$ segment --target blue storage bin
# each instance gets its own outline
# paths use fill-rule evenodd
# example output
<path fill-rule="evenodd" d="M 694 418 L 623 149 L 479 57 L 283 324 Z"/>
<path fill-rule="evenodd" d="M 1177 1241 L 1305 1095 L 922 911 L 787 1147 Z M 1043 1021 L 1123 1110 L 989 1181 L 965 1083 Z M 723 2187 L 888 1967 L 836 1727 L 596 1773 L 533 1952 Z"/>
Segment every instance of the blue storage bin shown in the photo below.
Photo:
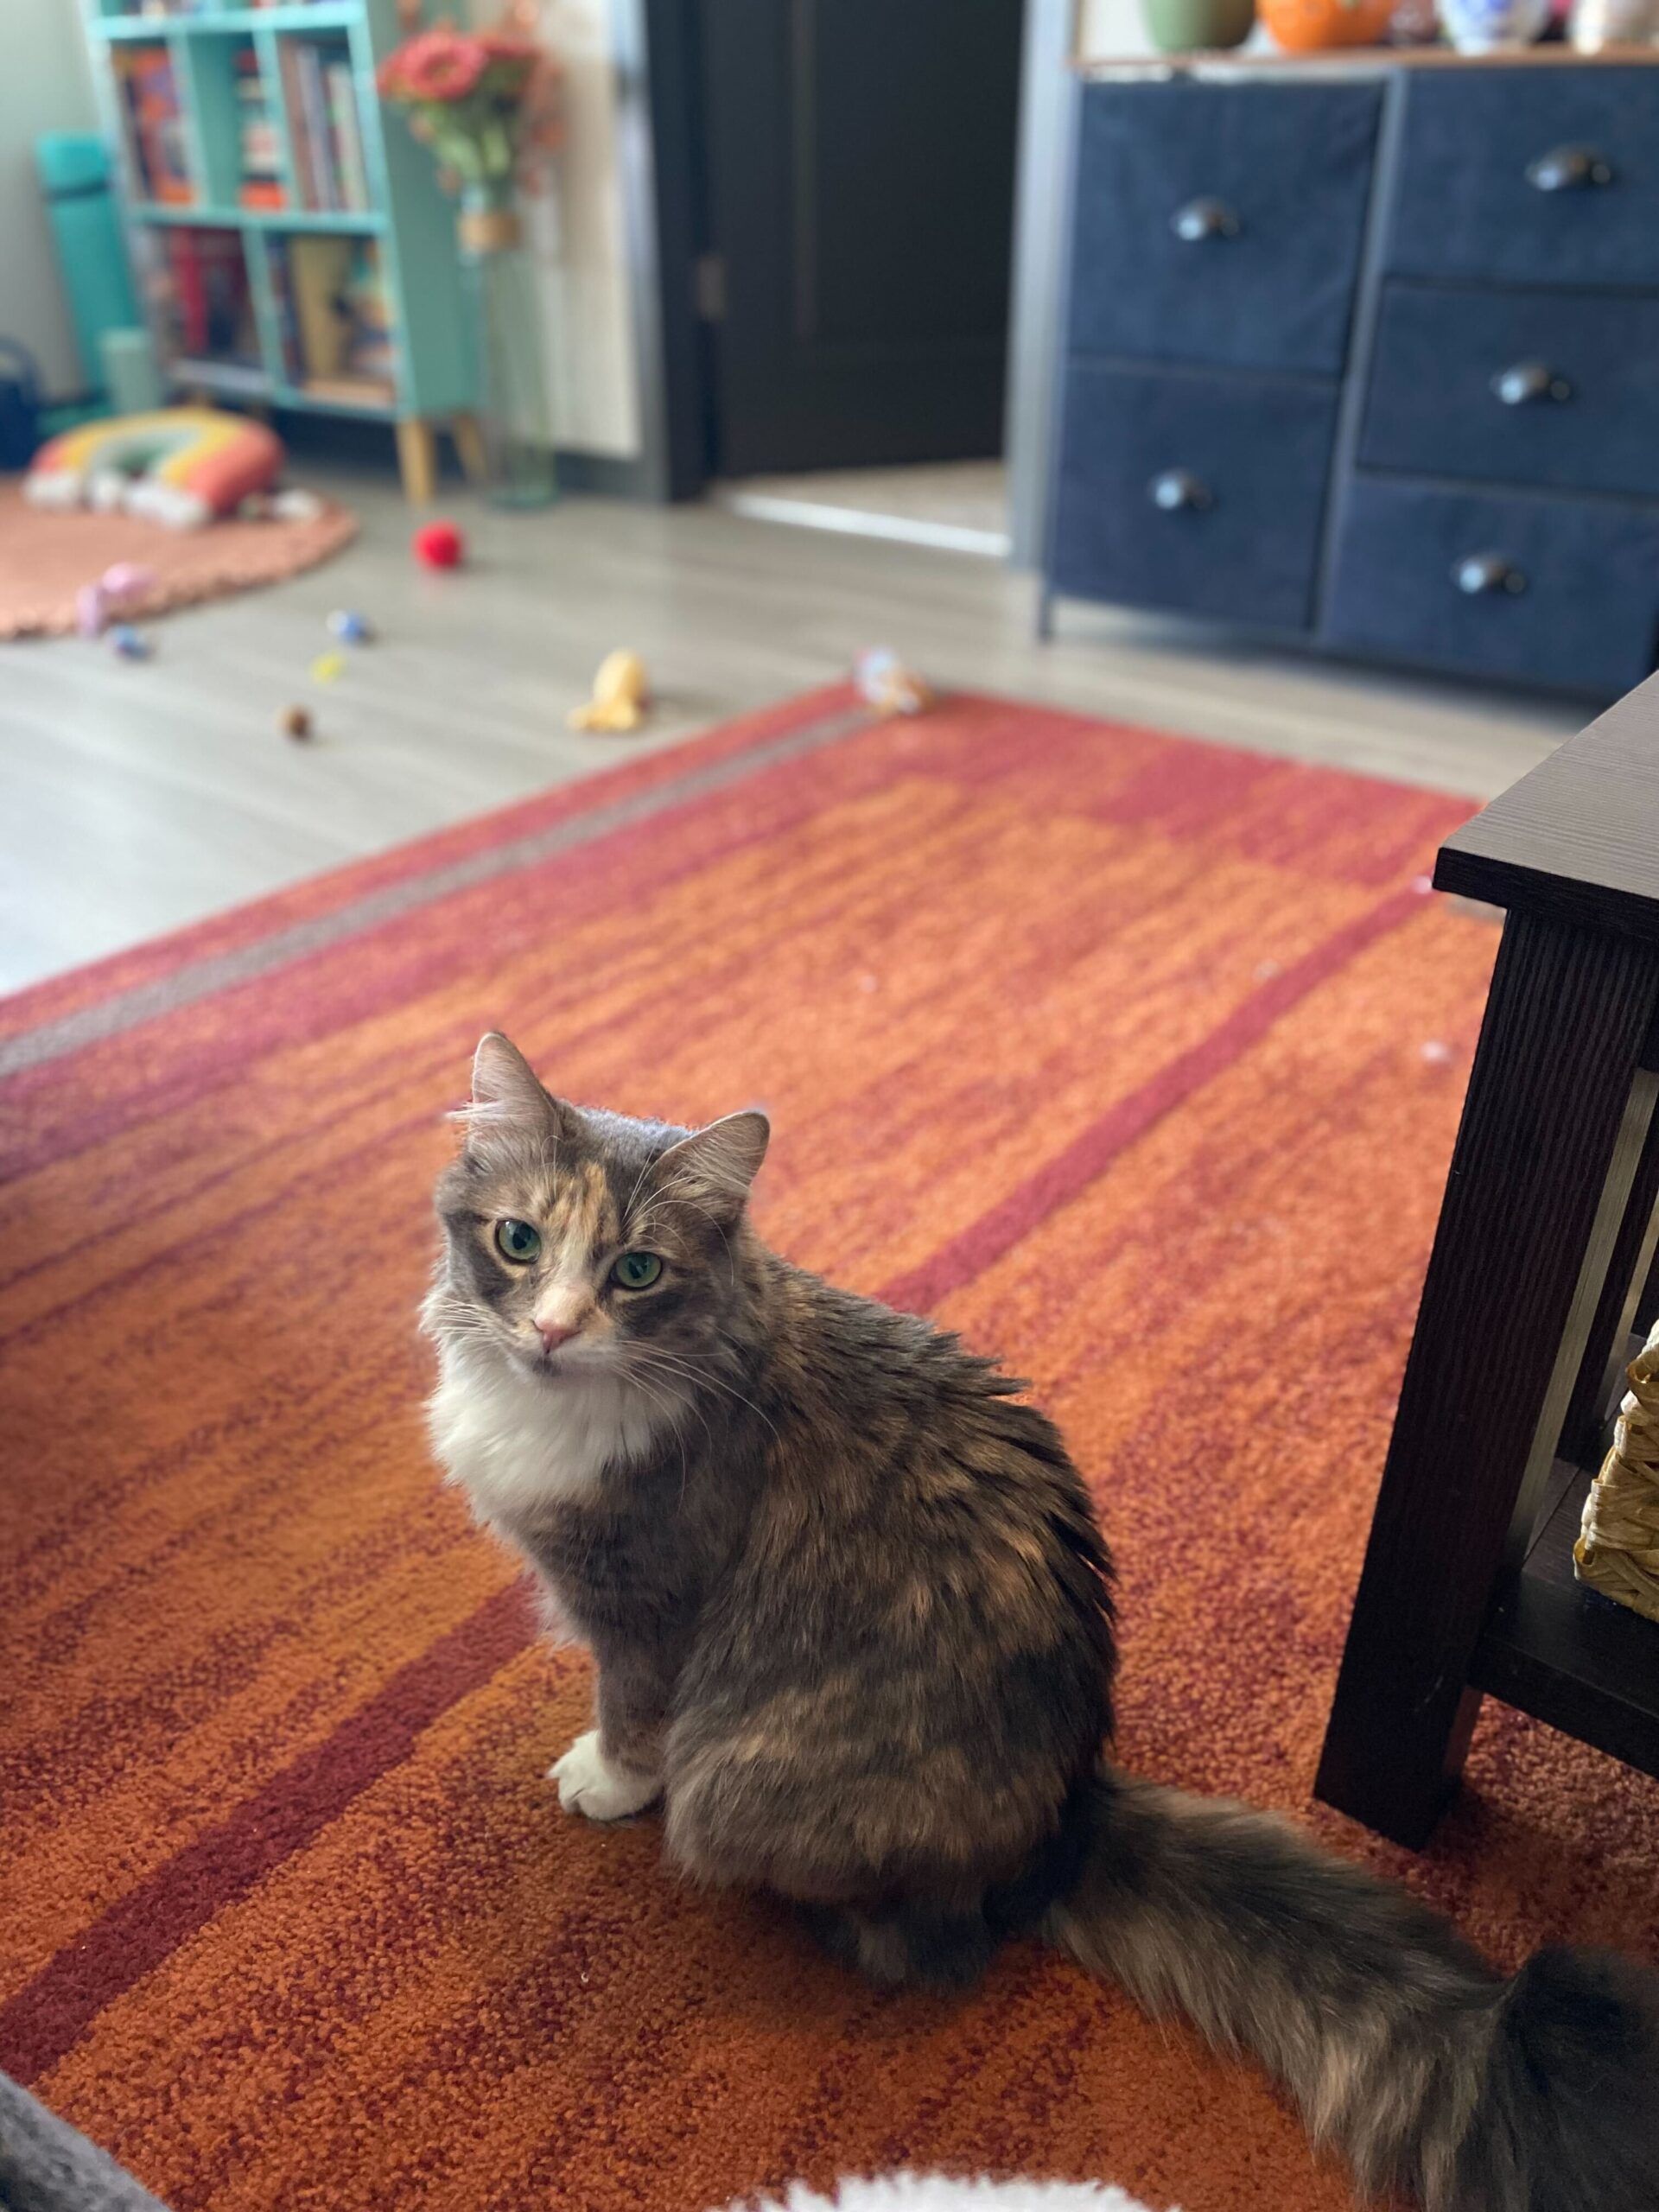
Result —
<path fill-rule="evenodd" d="M 142 321 L 122 240 L 112 189 L 110 153 L 99 137 L 85 133 L 48 133 L 36 140 L 37 169 L 57 251 L 60 276 L 76 338 L 85 386 L 101 391 L 103 376 L 100 341 L 105 331 L 138 325 Z"/>

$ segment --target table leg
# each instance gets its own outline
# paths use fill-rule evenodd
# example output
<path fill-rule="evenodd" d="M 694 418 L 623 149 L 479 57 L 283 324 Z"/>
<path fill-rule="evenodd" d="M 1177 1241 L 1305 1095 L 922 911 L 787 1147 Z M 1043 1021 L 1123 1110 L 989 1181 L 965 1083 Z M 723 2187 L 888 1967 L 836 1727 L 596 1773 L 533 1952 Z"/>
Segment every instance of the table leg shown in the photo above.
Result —
<path fill-rule="evenodd" d="M 1500 946 L 1316 1783 L 1319 1796 L 1401 1842 L 1423 1843 L 1459 1770 L 1480 1700 L 1466 1673 L 1502 1569 L 1546 1479 L 1652 1117 L 1656 1081 L 1643 1073 L 1659 997 L 1659 953 L 1636 942 L 1524 915 L 1510 916 Z"/>

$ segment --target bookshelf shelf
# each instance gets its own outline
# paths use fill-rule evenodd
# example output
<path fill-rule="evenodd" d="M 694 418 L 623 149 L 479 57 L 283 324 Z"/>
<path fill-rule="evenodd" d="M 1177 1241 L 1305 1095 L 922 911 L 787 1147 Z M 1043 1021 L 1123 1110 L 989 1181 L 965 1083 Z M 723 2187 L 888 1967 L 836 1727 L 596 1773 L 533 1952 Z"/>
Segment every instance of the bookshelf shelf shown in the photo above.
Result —
<path fill-rule="evenodd" d="M 216 359 L 194 360 L 180 355 L 175 364 L 175 381 L 188 388 L 195 388 L 227 397 L 268 400 L 273 392 L 270 380 L 262 367 L 248 366 Z"/>
<path fill-rule="evenodd" d="M 474 405 L 474 374 L 452 204 L 440 190 L 429 156 L 381 105 L 375 86 L 378 64 L 404 35 L 398 0 L 287 0 L 285 4 L 134 15 L 109 0 L 81 0 L 105 132 L 117 150 L 130 251 L 163 374 L 176 391 L 202 391 L 247 404 L 395 422 L 411 497 L 428 471 L 408 469 L 408 455 L 429 449 L 433 423 L 464 423 Z"/>
<path fill-rule="evenodd" d="M 270 397 L 273 404 L 302 411 L 313 411 L 391 422 L 397 418 L 392 404 L 367 397 L 357 401 L 335 395 L 318 396 L 300 386 L 278 385 L 272 388 Z"/>
<path fill-rule="evenodd" d="M 215 207 L 194 205 L 135 202 L 128 209 L 132 220 L 141 223 L 212 228 L 244 228 L 276 232 L 376 235 L 385 229 L 386 218 L 375 211 L 328 211 L 302 208 L 251 208 L 234 205 Z"/>
<path fill-rule="evenodd" d="M 146 15 L 92 15 L 88 20 L 88 31 L 94 39 L 144 41 L 178 35 L 208 35 L 251 33 L 257 29 L 299 32 L 348 28 L 365 12 L 359 0 L 310 0 L 310 4 Z"/>

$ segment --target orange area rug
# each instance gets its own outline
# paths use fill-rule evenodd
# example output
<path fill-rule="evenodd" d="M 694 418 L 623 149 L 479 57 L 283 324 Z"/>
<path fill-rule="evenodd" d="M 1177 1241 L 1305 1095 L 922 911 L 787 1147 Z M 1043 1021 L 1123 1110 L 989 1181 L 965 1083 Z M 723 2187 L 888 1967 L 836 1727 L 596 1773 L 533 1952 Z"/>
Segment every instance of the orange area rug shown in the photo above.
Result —
<path fill-rule="evenodd" d="M 1216 2062 L 1057 1958 L 1015 1947 L 968 1999 L 875 1994 L 818 1957 L 780 1908 L 686 1892 L 662 1875 L 652 1821 L 607 1833 L 562 1818 L 542 1770 L 587 1722 L 588 1662 L 537 1643 L 524 1586 L 433 1477 L 421 1428 L 427 1363 L 413 1325 L 435 1242 L 428 1196 L 477 1034 L 503 1026 L 575 1098 L 691 1120 L 760 1101 L 776 1128 L 758 1205 L 764 1231 L 795 1259 L 937 1315 L 1033 1378 L 1094 1485 L 1122 1569 L 1122 1759 L 1159 1778 L 1283 1808 L 1433 1900 L 1503 1961 L 1562 1937 L 1659 1950 L 1659 1789 L 1585 1748 L 1489 1705 L 1458 1807 L 1415 1860 L 1311 1804 L 1309 1788 L 1497 935 L 1426 894 L 1421 874 L 1463 802 L 997 701 L 951 699 L 919 721 L 868 726 L 841 690 L 823 693 L 48 984 L 0 1007 L 0 1338 L 7 1413 L 0 1608 L 0 2062 L 182 2212 L 700 2212 L 749 2191 L 900 2164 L 1108 2181 L 1184 2212 L 1340 2212 L 1351 2194 L 1249 2069 Z"/>

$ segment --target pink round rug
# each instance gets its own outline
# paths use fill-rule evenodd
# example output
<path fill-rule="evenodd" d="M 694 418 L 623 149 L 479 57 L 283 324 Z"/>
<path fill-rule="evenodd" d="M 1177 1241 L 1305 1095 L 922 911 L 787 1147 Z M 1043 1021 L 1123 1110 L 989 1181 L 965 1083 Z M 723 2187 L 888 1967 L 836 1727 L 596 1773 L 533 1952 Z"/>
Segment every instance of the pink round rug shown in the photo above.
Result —
<path fill-rule="evenodd" d="M 357 518 L 347 510 L 325 500 L 321 514 L 308 521 L 222 521 L 197 531 L 175 531 L 121 513 L 54 512 L 32 507 L 23 499 L 20 480 L 0 483 L 0 639 L 75 632 L 77 591 L 117 563 L 137 563 L 153 573 L 156 581 L 147 593 L 124 604 L 119 618 L 148 620 L 177 607 L 277 581 L 314 566 L 341 550 L 357 534 Z"/>

